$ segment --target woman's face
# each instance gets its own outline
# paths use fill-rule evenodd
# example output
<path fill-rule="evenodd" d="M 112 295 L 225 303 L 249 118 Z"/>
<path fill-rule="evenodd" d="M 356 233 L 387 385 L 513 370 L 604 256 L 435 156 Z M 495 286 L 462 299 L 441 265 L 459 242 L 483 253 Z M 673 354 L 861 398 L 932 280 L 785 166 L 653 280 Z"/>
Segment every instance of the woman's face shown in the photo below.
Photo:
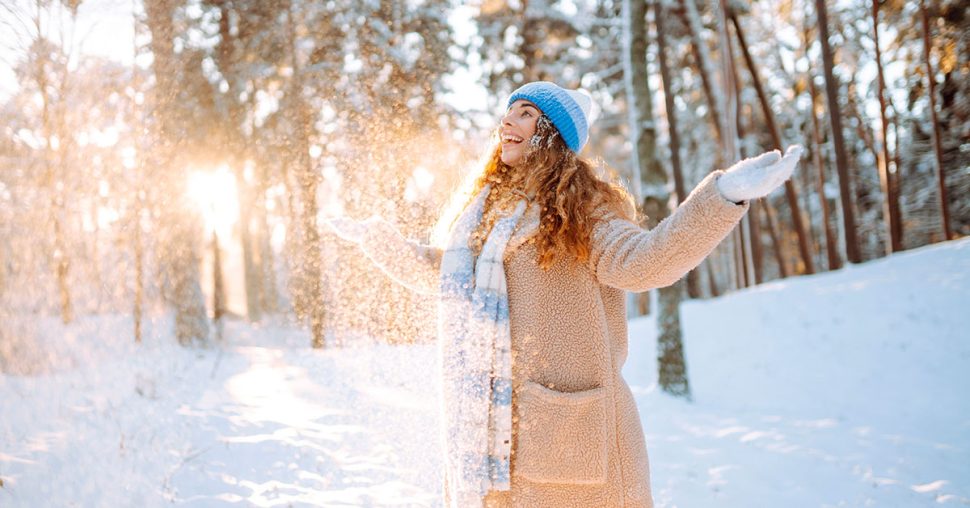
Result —
<path fill-rule="evenodd" d="M 512 104 L 503 118 L 500 131 L 501 145 L 501 159 L 506 165 L 514 167 L 522 161 L 530 149 L 530 140 L 536 131 L 536 124 L 541 112 L 532 102 L 524 99 L 519 99 Z"/>

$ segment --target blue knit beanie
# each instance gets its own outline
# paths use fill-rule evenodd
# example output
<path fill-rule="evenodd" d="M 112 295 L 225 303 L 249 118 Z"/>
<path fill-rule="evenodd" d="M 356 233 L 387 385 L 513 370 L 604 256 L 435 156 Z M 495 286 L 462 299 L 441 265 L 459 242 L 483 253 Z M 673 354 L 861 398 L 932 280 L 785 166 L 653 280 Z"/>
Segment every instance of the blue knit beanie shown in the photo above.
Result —
<path fill-rule="evenodd" d="M 572 151 L 579 153 L 588 140 L 589 119 L 591 100 L 589 96 L 576 90 L 566 90 L 553 83 L 544 81 L 538 81 L 525 84 L 513 92 L 508 99 L 507 108 L 511 106 L 516 100 L 525 99 L 535 104 L 551 121 Z"/>

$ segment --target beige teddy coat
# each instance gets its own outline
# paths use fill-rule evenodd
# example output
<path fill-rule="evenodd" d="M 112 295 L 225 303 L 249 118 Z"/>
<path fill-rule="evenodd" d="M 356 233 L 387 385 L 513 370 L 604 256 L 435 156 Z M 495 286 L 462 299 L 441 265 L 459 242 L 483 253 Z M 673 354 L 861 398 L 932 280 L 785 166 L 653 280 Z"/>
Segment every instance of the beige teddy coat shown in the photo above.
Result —
<path fill-rule="evenodd" d="M 591 234 L 591 255 L 586 263 L 562 255 L 548 271 L 539 268 L 533 238 L 538 226 L 538 212 L 531 206 L 518 225 L 505 252 L 505 269 L 508 286 L 513 369 L 511 491 L 489 493 L 485 505 L 508 507 L 652 507 L 648 457 L 641 421 L 631 392 L 621 373 L 628 349 L 624 291 L 640 291 L 670 285 L 700 263 L 742 218 L 749 204 L 728 202 L 717 190 L 715 180 L 723 171 L 710 173 L 671 215 L 648 232 L 630 221 L 608 212 L 599 217 Z M 406 240 L 387 222 L 372 222 L 360 244 L 366 255 L 398 282 L 421 292 L 436 292 L 441 251 Z"/>

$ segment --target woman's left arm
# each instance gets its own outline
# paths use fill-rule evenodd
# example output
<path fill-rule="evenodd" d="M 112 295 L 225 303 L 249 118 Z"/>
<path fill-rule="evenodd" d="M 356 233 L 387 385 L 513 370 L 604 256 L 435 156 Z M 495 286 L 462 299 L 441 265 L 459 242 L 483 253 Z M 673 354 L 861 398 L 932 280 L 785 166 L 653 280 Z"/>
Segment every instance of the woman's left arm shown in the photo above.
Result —
<path fill-rule="evenodd" d="M 698 265 L 732 230 L 749 208 L 749 200 L 765 196 L 782 184 L 790 177 L 801 155 L 802 147 L 793 144 L 782 157 L 778 151 L 772 151 L 737 163 L 727 170 L 714 171 L 702 180 L 684 202 L 671 214 L 650 231 L 645 231 L 636 224 L 619 216 L 606 214 L 597 223 L 592 232 L 590 262 L 597 279 L 603 284 L 632 291 L 642 291 L 672 284 Z"/>
<path fill-rule="evenodd" d="M 590 265 L 600 283 L 626 290 L 639 292 L 672 284 L 701 262 L 732 230 L 750 207 L 747 201 L 738 204 L 726 199 L 717 188 L 717 180 L 725 171 L 717 170 L 705 177 L 678 208 L 651 230 L 646 231 L 633 222 L 614 214 L 603 215 L 593 228 L 591 239 Z"/>

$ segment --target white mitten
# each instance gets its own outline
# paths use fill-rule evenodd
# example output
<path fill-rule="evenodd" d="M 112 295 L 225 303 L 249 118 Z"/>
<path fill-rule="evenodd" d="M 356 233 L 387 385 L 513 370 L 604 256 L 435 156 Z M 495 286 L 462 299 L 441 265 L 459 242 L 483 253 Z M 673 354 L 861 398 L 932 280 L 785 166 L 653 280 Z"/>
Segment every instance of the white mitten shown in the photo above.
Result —
<path fill-rule="evenodd" d="M 375 218 L 371 218 L 366 221 L 360 221 L 342 216 L 323 219 L 323 223 L 327 225 L 337 236 L 344 240 L 354 243 L 360 243 L 368 228 L 368 223 Z"/>
<path fill-rule="evenodd" d="M 765 196 L 782 184 L 789 178 L 797 165 L 803 150 L 800 145 L 792 145 L 787 150 L 783 158 L 777 150 L 762 154 L 756 157 L 745 159 L 728 168 L 717 180 L 717 187 L 721 194 L 727 199 L 734 202 L 740 202 Z"/>

